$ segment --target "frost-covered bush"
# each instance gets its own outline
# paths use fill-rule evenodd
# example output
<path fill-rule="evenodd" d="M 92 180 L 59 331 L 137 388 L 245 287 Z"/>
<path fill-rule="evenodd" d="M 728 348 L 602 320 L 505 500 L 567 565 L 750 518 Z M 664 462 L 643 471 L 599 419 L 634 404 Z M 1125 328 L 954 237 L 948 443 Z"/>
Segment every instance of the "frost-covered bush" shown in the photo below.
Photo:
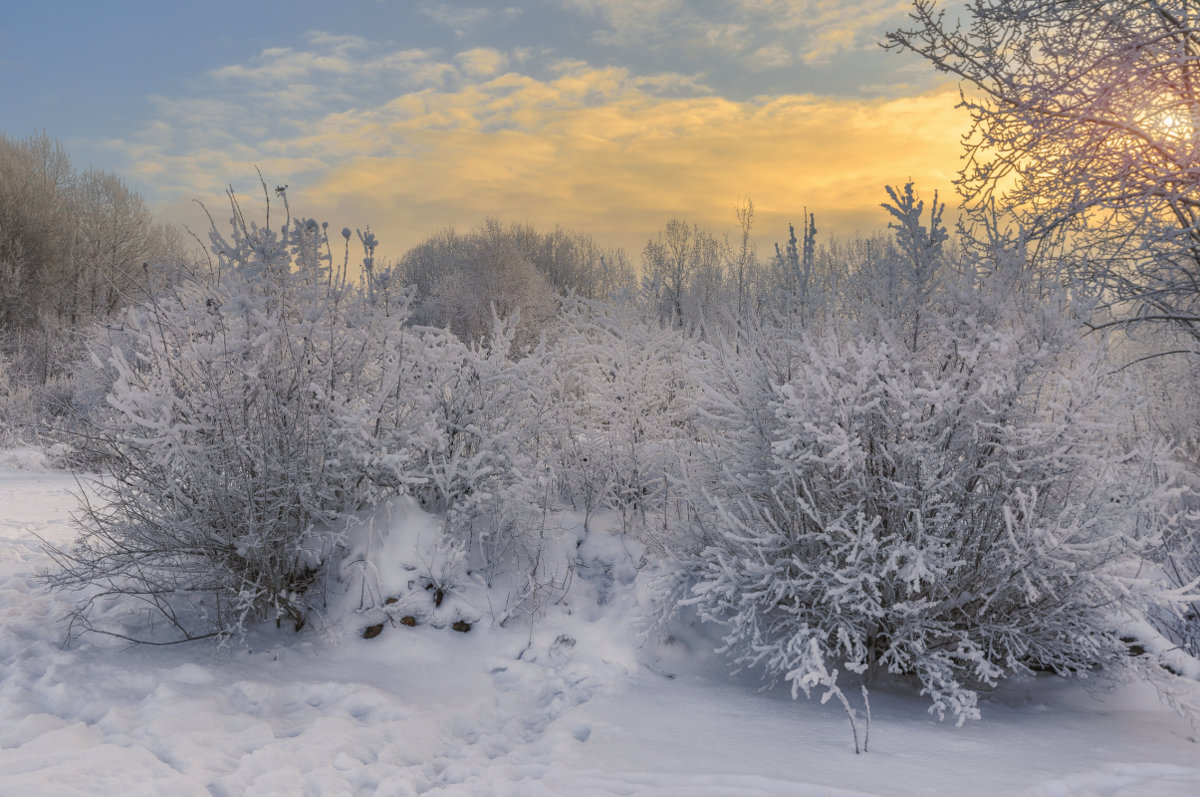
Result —
<path fill-rule="evenodd" d="M 1200 478 L 1196 470 L 1196 450 L 1190 447 L 1183 452 L 1185 462 L 1190 464 L 1173 478 L 1181 486 L 1171 506 L 1180 514 L 1166 532 L 1161 545 L 1152 554 L 1153 561 L 1160 567 L 1167 582 L 1179 595 L 1180 599 L 1171 605 L 1163 607 L 1151 616 L 1154 625 L 1175 645 L 1194 659 L 1200 660 L 1200 556 L 1200 534 L 1195 533 L 1200 517 Z M 1196 677 L 1200 680 L 1200 666 Z"/>
<path fill-rule="evenodd" d="M 382 432 L 386 406 L 356 404 L 351 398 L 379 394 L 381 354 L 397 339 L 404 312 L 376 312 L 369 290 L 355 290 L 332 260 L 323 227 L 310 220 L 289 220 L 280 232 L 245 222 L 235 202 L 232 235 L 211 234 L 217 261 L 210 280 L 185 282 L 169 296 L 126 312 L 118 342 L 97 346 L 96 359 L 115 372 L 108 415 L 86 445 L 106 466 L 81 517 L 82 534 L 72 549 L 53 553 L 62 570 L 49 576 L 57 586 L 90 587 L 76 614 L 77 623 L 92 629 L 92 609 L 111 598 L 153 608 L 177 640 L 228 634 L 265 618 L 303 625 L 308 607 L 307 592 L 328 560 L 341 516 L 395 489 L 397 483 L 371 459 L 368 441 Z"/>
<path fill-rule="evenodd" d="M 31 376 L 26 364 L 15 363 L 13 358 L 0 351 L 0 446 L 20 445 L 33 443 L 46 446 L 57 445 L 65 447 L 89 409 L 86 405 L 89 381 L 81 362 L 67 363 L 65 356 L 60 363 L 60 370 L 40 381 Z"/>
<path fill-rule="evenodd" d="M 551 503 L 549 470 L 542 457 L 556 430 L 551 411 L 553 394 L 545 348 L 515 352 L 516 320 L 496 320 L 486 341 L 467 346 L 452 339 L 431 361 L 437 376 L 428 381 L 436 386 L 429 397 L 428 434 L 414 450 L 417 471 L 425 481 L 419 492 L 426 506 L 446 514 L 448 534 L 466 545 L 470 564 L 490 584 L 500 579 L 518 593 L 531 581 L 540 581 L 542 541 L 545 531 L 545 514 Z M 498 620 L 519 612 L 522 601 L 511 594 L 514 604 L 499 613 Z"/>
<path fill-rule="evenodd" d="M 631 302 L 578 300 L 566 307 L 554 353 L 559 392 L 558 407 L 564 433 L 555 454 L 561 489 L 587 517 L 601 508 L 619 512 L 624 532 L 647 535 L 652 541 L 675 533 L 680 519 L 686 520 L 687 493 L 680 488 L 681 457 L 694 430 L 691 416 L 696 387 L 687 369 L 693 342 L 681 330 L 655 318 L 645 318 Z"/>
<path fill-rule="evenodd" d="M 542 584 L 545 567 L 541 557 L 546 512 L 555 499 L 549 465 L 545 457 L 558 428 L 550 410 L 555 396 L 545 347 L 516 351 L 517 320 L 494 318 L 491 333 L 482 340 L 468 345 L 448 331 L 424 327 L 402 326 L 368 366 L 373 376 L 362 381 L 359 394 L 345 397 L 342 417 L 351 423 L 345 434 L 362 467 L 374 481 L 411 494 L 425 510 L 442 518 L 446 543 L 463 552 L 463 571 L 479 575 L 487 585 L 507 585 L 510 604 L 496 611 L 498 622 L 523 611 L 520 595 L 532 583 Z"/>
<path fill-rule="evenodd" d="M 957 275 L 935 262 L 936 236 L 926 235 L 926 271 L 897 289 L 919 289 L 924 303 L 890 310 L 896 303 L 876 302 L 832 324 L 793 337 L 787 378 L 771 384 L 756 379 L 766 411 L 750 412 L 730 381 L 710 383 L 709 413 L 718 422 L 729 457 L 696 488 L 709 498 L 716 528 L 710 545 L 696 558 L 692 601 L 708 619 L 728 624 L 726 647 L 735 662 L 791 682 L 794 693 L 818 686 L 844 700 L 843 686 L 885 673 L 914 678 L 940 717 L 977 718 L 977 693 L 1007 676 L 1040 668 L 1081 676 L 1099 665 L 1120 665 L 1128 655 L 1117 631 L 1119 614 L 1142 606 L 1144 584 L 1135 578 L 1138 557 L 1159 541 L 1170 494 L 1156 477 L 1158 453 L 1125 451 L 1119 441 L 1133 401 L 1109 370 L 1098 346 L 1082 342 L 1061 296 L 1051 289 L 1031 294 L 1017 264 Z"/>
<path fill-rule="evenodd" d="M 39 421 L 38 402 L 34 386 L 13 367 L 10 357 L 0 350 L 0 445 L 7 447 L 29 442 L 26 438 L 34 437 Z"/>

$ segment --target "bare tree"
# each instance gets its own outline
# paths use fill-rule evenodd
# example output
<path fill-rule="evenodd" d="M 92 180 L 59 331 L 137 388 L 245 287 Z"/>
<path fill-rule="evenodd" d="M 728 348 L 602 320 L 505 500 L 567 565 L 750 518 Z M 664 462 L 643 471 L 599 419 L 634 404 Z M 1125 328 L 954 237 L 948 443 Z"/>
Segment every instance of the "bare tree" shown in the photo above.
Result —
<path fill-rule="evenodd" d="M 436 270 L 430 269 L 428 286 L 423 292 L 418 318 L 425 323 L 449 328 L 464 341 L 473 342 L 484 339 L 492 332 L 494 316 L 505 318 L 519 316 L 517 343 L 519 349 L 535 342 L 543 324 L 555 311 L 553 289 L 534 264 L 531 251 L 537 242 L 524 239 L 522 227 L 505 227 L 493 219 L 465 237 L 449 233 L 442 240 L 442 245 L 424 249 L 422 261 L 430 261 Z"/>
<path fill-rule="evenodd" d="M 605 250 L 588 236 L 559 229 L 545 235 L 526 225 L 506 225 L 493 218 L 464 236 L 450 228 L 433 236 L 407 252 L 399 264 L 406 280 L 416 288 L 419 299 L 415 321 L 449 328 L 466 341 L 476 341 L 491 333 L 493 308 L 502 319 L 517 313 L 520 317 L 517 333 L 518 350 L 535 341 L 546 321 L 556 312 L 555 297 L 571 293 L 582 298 L 601 298 L 621 293 L 633 284 L 632 269 L 621 250 Z"/>
<path fill-rule="evenodd" d="M 1006 218 L 1016 223 L 1018 240 L 1035 254 L 1066 263 L 1095 287 L 1114 317 L 1109 323 L 1164 322 L 1176 325 L 1195 342 L 1200 341 L 1200 174 L 1200 4 L 1193 0 L 1116 0 L 1112 2 L 1045 2 L 1041 0 L 974 0 L 967 5 L 968 23 L 953 21 L 930 0 L 914 0 L 910 26 L 888 34 L 885 47 L 914 52 L 961 80 L 961 105 L 972 115 L 958 187 L 979 230 L 995 238 Z"/>
<path fill-rule="evenodd" d="M 736 292 L 736 313 L 738 318 L 744 317 L 750 306 L 756 274 L 757 263 L 756 254 L 751 235 L 754 219 L 754 203 L 748 195 L 744 200 L 739 200 L 734 208 L 739 224 L 739 241 L 737 253 L 731 264 L 731 276 Z"/>
<path fill-rule="evenodd" d="M 695 329 L 716 313 L 718 304 L 723 295 L 727 265 L 733 260 L 726 238 L 718 238 L 708 231 L 678 219 L 671 219 L 657 238 L 648 242 L 642 254 L 642 276 L 643 290 L 655 304 L 661 318 L 684 328 Z"/>
<path fill-rule="evenodd" d="M 155 225 L 141 198 L 114 175 L 94 170 L 76 172 L 61 144 L 42 133 L 19 142 L 0 135 L 0 271 L 5 285 L 0 290 L 0 328 L 5 329 L 7 350 L 25 376 L 42 385 L 59 373 L 68 358 L 79 352 L 78 333 L 97 320 L 108 318 L 133 301 L 143 299 L 152 286 L 170 284 L 187 264 L 186 244 L 171 228 Z"/>

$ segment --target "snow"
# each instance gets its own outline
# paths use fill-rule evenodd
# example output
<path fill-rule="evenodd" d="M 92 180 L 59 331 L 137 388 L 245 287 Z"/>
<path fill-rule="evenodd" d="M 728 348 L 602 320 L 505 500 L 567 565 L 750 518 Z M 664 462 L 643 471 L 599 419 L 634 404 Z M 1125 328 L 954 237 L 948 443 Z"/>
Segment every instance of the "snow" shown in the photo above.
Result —
<path fill-rule="evenodd" d="M 432 620 L 410 628 L 391 621 L 380 607 L 359 611 L 360 594 L 351 589 L 331 599 L 323 624 L 299 634 L 266 628 L 224 651 L 205 644 L 151 648 L 91 634 L 63 647 L 72 595 L 45 592 L 36 576 L 50 564 L 40 543 L 69 544 L 76 478 L 25 452 L 0 461 L 0 795 L 419 795 L 699 795 L 860 795 L 865 794 L 1200 795 L 1200 747 L 1190 726 L 1158 703 L 1151 688 L 1045 678 L 1006 684 L 981 704 L 983 719 L 958 728 L 929 716 L 927 700 L 894 688 L 873 691 L 870 753 L 854 756 L 845 716 L 835 704 L 791 699 L 785 687 L 760 692 L 752 674 L 728 675 L 708 630 L 681 623 L 672 642 L 638 634 L 636 573 L 622 557 L 641 556 L 620 538 L 594 531 L 580 552 L 590 562 L 615 566 L 588 568 L 561 603 L 533 622 L 494 629 L 484 617 L 466 634 Z M 385 520 L 393 533 L 376 528 L 379 552 L 419 551 L 424 543 L 401 537 L 432 528 L 428 518 L 403 505 Z M 405 587 L 404 572 L 381 570 L 379 583 L 387 593 Z M 380 636 L 364 640 L 361 629 L 383 619 Z M 470 596 L 455 596 L 461 612 L 471 611 Z"/>

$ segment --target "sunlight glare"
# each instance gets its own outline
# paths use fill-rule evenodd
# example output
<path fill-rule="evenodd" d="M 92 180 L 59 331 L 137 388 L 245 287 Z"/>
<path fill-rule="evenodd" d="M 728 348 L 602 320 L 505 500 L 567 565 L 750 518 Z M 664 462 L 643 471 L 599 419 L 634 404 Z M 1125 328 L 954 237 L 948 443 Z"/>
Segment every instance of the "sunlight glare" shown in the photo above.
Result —
<path fill-rule="evenodd" d="M 1184 109 L 1170 107 L 1157 109 L 1141 114 L 1138 123 L 1157 138 L 1173 143 L 1185 143 L 1195 139 L 1197 127 L 1195 117 Z"/>

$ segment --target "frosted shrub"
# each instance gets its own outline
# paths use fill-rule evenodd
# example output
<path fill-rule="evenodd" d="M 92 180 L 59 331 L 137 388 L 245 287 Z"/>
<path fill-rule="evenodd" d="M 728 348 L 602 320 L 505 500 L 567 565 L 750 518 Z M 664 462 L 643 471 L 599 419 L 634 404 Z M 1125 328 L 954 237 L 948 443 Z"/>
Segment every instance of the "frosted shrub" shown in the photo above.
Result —
<path fill-rule="evenodd" d="M 11 359 L 0 349 L 0 446 L 15 446 L 28 442 L 25 438 L 34 436 L 39 420 L 38 404 L 36 390 L 13 366 Z"/>
<path fill-rule="evenodd" d="M 1136 402 L 1108 368 L 1098 341 L 1083 342 L 1062 291 L 1032 283 L 1019 258 L 1006 253 L 962 271 L 948 267 L 941 253 L 940 207 L 934 206 L 929 229 L 918 223 L 924 207 L 910 189 L 891 193 L 898 247 L 873 268 L 829 324 L 774 341 L 787 352 L 763 358 L 745 339 L 745 378 L 738 379 L 740 352 L 724 351 L 725 364 L 706 375 L 705 411 L 717 433 L 713 467 L 694 483 L 712 508 L 711 544 L 696 558 L 692 601 L 707 619 L 729 624 L 725 644 L 735 663 L 791 682 L 794 694 L 818 687 L 840 700 L 855 721 L 844 686 L 865 684 L 881 673 L 913 678 L 939 717 L 978 718 L 977 693 L 1005 677 L 1038 668 L 1081 677 L 1102 664 L 1119 668 L 1131 659 L 1118 631 L 1124 614 L 1140 620 L 1152 601 L 1149 584 L 1134 577 L 1171 522 L 1171 489 L 1158 478 L 1163 455 L 1149 447 L 1131 453 L 1119 444 Z"/>
<path fill-rule="evenodd" d="M 696 387 L 686 369 L 693 342 L 679 329 L 653 318 L 645 318 L 629 303 L 580 300 L 568 306 L 555 353 L 561 423 L 566 432 L 557 453 L 561 487 L 588 517 L 598 508 L 618 511 L 625 532 L 648 535 L 653 542 L 676 532 L 679 520 L 687 517 L 686 491 L 679 488 L 681 455 L 694 430 L 691 415 Z"/>
<path fill-rule="evenodd" d="M 503 582 L 510 590 L 511 605 L 497 610 L 497 622 L 524 611 L 514 591 L 524 590 L 531 579 L 540 583 L 545 514 L 553 497 L 549 491 L 550 473 L 543 457 L 557 431 L 550 409 L 553 397 L 546 350 L 541 346 L 517 352 L 514 341 L 519 327 L 515 317 L 504 320 L 494 317 L 491 334 L 469 346 L 449 332 L 419 327 L 405 330 L 405 346 L 385 353 L 390 374 L 373 405 L 385 408 L 385 430 L 375 440 L 382 453 L 375 466 L 388 473 L 387 479 L 407 489 L 427 511 L 443 517 L 447 538 L 464 549 L 468 569 L 490 586 Z"/>
<path fill-rule="evenodd" d="M 707 491 L 718 516 L 719 537 L 701 554 L 694 598 L 707 618 L 729 623 L 727 646 L 738 665 L 759 666 L 804 692 L 820 684 L 840 697 L 847 676 L 865 682 L 881 672 L 914 677 L 940 717 L 949 713 L 960 722 L 978 716 L 977 691 L 1009 675 L 1040 667 L 1081 676 L 1097 665 L 1117 662 L 1127 654 L 1113 619 L 1139 590 L 1121 566 L 1154 542 L 1168 493 L 1154 485 L 1152 464 L 1112 445 L 1129 401 L 1109 379 L 1100 352 L 1077 341 L 1071 324 L 1050 301 L 1034 305 L 996 279 L 957 294 L 954 314 L 926 315 L 927 342 L 917 351 L 880 326 L 871 334 L 834 327 L 805 334 L 795 341 L 796 369 L 768 394 L 770 455 L 749 469 L 734 460 Z M 742 430 L 758 439 L 764 430 Z"/>
<path fill-rule="evenodd" d="M 108 465 L 81 517 L 82 534 L 72 549 L 52 552 L 62 569 L 49 577 L 57 586 L 90 587 L 74 618 L 83 628 L 124 633 L 93 622 L 93 610 L 113 598 L 129 607 L 150 606 L 168 624 L 171 640 L 227 635 L 263 618 L 303 625 L 308 608 L 307 592 L 329 559 L 340 516 L 396 488 L 393 480 L 378 479 L 367 442 L 383 428 L 385 407 L 356 405 L 349 397 L 378 390 L 380 351 L 390 348 L 404 314 L 376 314 L 333 264 L 323 228 L 309 220 L 288 220 L 281 233 L 245 222 L 235 201 L 232 236 L 212 234 L 216 263 L 211 280 L 184 282 L 171 296 L 126 312 L 119 344 L 98 347 L 97 358 L 114 371 L 109 417 L 88 445 Z M 137 633 L 159 640 L 164 635 L 151 631 Z"/>
<path fill-rule="evenodd" d="M 1161 568 L 1167 581 L 1182 598 L 1176 604 L 1157 613 L 1152 619 L 1169 640 L 1194 659 L 1200 659 L 1200 549 L 1200 537 L 1195 530 L 1196 524 L 1200 519 L 1200 479 L 1195 471 L 1196 453 L 1194 445 L 1185 457 L 1192 465 L 1176 478 L 1188 489 L 1181 489 L 1173 505 L 1180 513 L 1179 521 L 1171 526 L 1165 534 L 1162 546 L 1154 552 L 1154 559 Z M 1200 681 L 1200 668 L 1194 676 Z"/>

